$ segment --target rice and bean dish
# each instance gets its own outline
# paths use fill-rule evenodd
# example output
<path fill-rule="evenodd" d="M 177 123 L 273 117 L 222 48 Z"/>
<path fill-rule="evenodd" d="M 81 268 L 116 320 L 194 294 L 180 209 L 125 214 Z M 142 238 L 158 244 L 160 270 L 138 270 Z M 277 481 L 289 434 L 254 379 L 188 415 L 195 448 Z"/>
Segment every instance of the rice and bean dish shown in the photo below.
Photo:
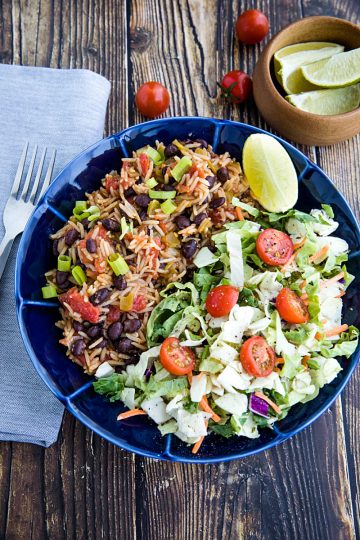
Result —
<path fill-rule="evenodd" d="M 342 298 L 353 278 L 345 268 L 349 246 L 345 241 L 332 235 L 338 225 L 329 205 L 306 213 L 293 209 L 281 214 L 264 211 L 252 196 L 240 163 L 226 152 L 219 156 L 205 140 L 175 140 L 166 146 L 161 142 L 139 149 L 119 164 L 119 169 L 106 175 L 99 188 L 74 205 L 73 214 L 65 225 L 51 237 L 58 266 L 45 274 L 47 284 L 43 289 L 44 298 L 59 297 L 61 318 L 57 324 L 62 333 L 61 343 L 70 359 L 96 378 L 95 391 L 113 401 L 121 400 L 130 410 L 119 415 L 119 421 L 135 415 L 147 414 L 158 426 L 162 434 L 173 433 L 198 451 L 203 439 L 210 431 L 228 437 L 236 434 L 251 438 L 259 436 L 258 428 L 271 427 L 276 420 L 284 418 L 293 405 L 315 399 L 323 385 L 330 383 L 342 368 L 336 357 L 348 357 L 356 350 L 359 330 L 342 322 Z"/>

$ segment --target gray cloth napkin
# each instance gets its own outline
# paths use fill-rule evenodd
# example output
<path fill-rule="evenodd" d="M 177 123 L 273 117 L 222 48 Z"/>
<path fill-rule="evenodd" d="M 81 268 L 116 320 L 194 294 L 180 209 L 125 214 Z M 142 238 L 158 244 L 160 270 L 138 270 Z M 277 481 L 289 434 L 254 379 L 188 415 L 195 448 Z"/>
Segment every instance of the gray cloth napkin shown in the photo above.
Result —
<path fill-rule="evenodd" d="M 79 152 L 103 136 L 104 122 L 111 84 L 104 78 L 87 70 L 62 70 L 5 65 L 0 66 L 0 240 L 4 233 L 2 216 L 25 141 L 29 141 L 31 153 L 36 143 L 41 151 L 46 145 L 48 152 L 45 169 L 53 148 L 57 152 L 53 178 L 67 162 Z M 37 374 L 23 346 L 16 317 L 14 291 L 14 276 L 17 241 L 14 245 L 6 268 L 0 283 L 0 440 L 27 442 L 48 446 L 56 440 L 62 419 L 63 407 L 46 387 Z"/>

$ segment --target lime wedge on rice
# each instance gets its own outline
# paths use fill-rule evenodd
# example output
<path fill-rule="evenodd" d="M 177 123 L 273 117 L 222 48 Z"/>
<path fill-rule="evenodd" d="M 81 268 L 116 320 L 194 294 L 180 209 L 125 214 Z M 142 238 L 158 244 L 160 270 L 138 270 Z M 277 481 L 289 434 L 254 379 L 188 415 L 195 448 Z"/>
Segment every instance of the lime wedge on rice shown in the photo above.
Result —
<path fill-rule="evenodd" d="M 349 51 L 340 53 L 331 57 L 302 67 L 301 70 L 304 77 L 312 84 L 328 88 L 349 86 L 360 81 L 360 47 Z"/>
<path fill-rule="evenodd" d="M 298 197 L 298 185 L 297 174 L 289 155 L 281 144 L 274 138 L 265 134 L 252 134 L 245 142 L 243 150 L 243 168 L 253 195 L 264 208 L 271 212 L 285 212 L 294 206 Z"/>
<path fill-rule="evenodd" d="M 335 43 L 325 42 L 307 42 L 305 43 L 300 43 L 284 47 L 275 53 L 274 58 L 275 73 L 278 81 L 288 94 L 293 94 L 314 89 L 314 86 L 306 80 L 301 71 L 302 66 L 327 58 L 342 52 L 344 47 Z"/>
<path fill-rule="evenodd" d="M 301 93 L 302 94 L 289 95 L 285 97 L 292 105 L 307 112 L 322 115 L 335 115 L 349 112 L 359 107 L 360 103 L 360 84 L 354 85 L 342 88 L 326 89 Z"/>

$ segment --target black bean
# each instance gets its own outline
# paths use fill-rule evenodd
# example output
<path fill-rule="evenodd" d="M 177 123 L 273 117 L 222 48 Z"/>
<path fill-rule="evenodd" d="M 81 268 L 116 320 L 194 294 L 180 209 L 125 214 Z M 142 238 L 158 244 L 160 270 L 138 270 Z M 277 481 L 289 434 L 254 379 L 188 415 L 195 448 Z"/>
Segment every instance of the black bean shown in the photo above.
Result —
<path fill-rule="evenodd" d="M 134 183 L 137 185 L 141 185 L 143 182 L 142 178 L 140 178 Z"/>
<path fill-rule="evenodd" d="M 192 259 L 196 251 L 198 246 L 196 240 L 192 239 L 182 244 L 181 250 L 183 254 L 186 259 Z"/>
<path fill-rule="evenodd" d="M 185 229 L 185 228 L 190 226 L 191 225 L 191 221 L 187 217 L 183 215 L 180 215 L 175 218 L 175 222 L 178 228 L 181 229 Z"/>
<path fill-rule="evenodd" d="M 146 209 L 142 208 L 141 207 L 138 213 L 139 217 L 140 217 L 141 221 L 146 221 L 147 217 L 147 213 Z"/>
<path fill-rule="evenodd" d="M 167 166 L 163 166 L 161 170 L 162 176 L 165 176 L 166 173 L 168 168 Z"/>
<path fill-rule="evenodd" d="M 151 199 L 150 198 L 147 194 L 143 193 L 141 194 L 140 194 L 135 197 L 135 201 L 137 205 L 143 208 L 147 208 L 149 204 Z"/>
<path fill-rule="evenodd" d="M 103 340 L 94 347 L 95 348 L 103 348 L 107 347 L 108 343 L 109 342 L 105 339 L 101 339 Z"/>
<path fill-rule="evenodd" d="M 230 177 L 227 167 L 222 167 L 217 170 L 217 178 L 222 182 L 223 182 L 227 181 Z"/>
<path fill-rule="evenodd" d="M 160 185 L 158 190 L 161 191 L 174 191 L 175 189 L 173 185 L 167 184 L 162 184 Z"/>
<path fill-rule="evenodd" d="M 201 212 L 193 218 L 193 221 L 196 226 L 199 226 L 202 222 L 203 220 L 207 218 L 207 216 L 206 212 Z"/>
<path fill-rule="evenodd" d="M 93 339 L 99 337 L 102 329 L 100 325 L 93 325 L 88 328 L 86 332 L 89 337 Z"/>
<path fill-rule="evenodd" d="M 120 224 L 117 220 L 109 218 L 107 218 L 102 220 L 102 224 L 103 226 L 106 230 L 115 232 L 120 231 L 121 227 L 120 228 Z"/>
<path fill-rule="evenodd" d="M 119 290 L 125 290 L 127 286 L 127 283 L 124 277 L 122 276 L 118 276 L 114 281 L 114 287 Z"/>
<path fill-rule="evenodd" d="M 88 218 L 84 218 L 81 222 L 84 228 L 87 229 L 89 225 L 90 222 L 89 222 Z"/>
<path fill-rule="evenodd" d="M 80 237 L 80 234 L 76 229 L 72 228 L 68 230 L 65 236 L 65 244 L 69 247 L 73 245 L 76 240 Z"/>
<path fill-rule="evenodd" d="M 89 300 L 92 304 L 96 306 L 106 301 L 110 295 L 111 291 L 106 288 L 102 288 L 97 291 L 91 296 L 90 296 Z"/>
<path fill-rule="evenodd" d="M 64 291 L 70 288 L 71 286 L 72 288 L 74 284 L 72 283 L 68 280 L 66 280 L 63 284 L 59 286 L 59 287 L 61 291 Z"/>
<path fill-rule="evenodd" d="M 196 139 L 195 142 L 199 143 L 201 147 L 206 149 L 208 146 L 208 145 L 207 141 L 206 141 L 202 139 Z"/>
<path fill-rule="evenodd" d="M 86 348 L 86 343 L 81 339 L 79 340 L 77 340 L 73 343 L 71 347 L 71 351 L 74 356 L 79 356 L 83 354 Z"/>
<path fill-rule="evenodd" d="M 217 197 L 219 198 L 215 198 L 209 203 L 209 207 L 212 209 L 215 209 L 220 207 L 224 204 L 226 200 L 225 197 Z"/>
<path fill-rule="evenodd" d="M 127 198 L 133 197 L 137 194 L 136 193 L 132 187 L 127 188 L 124 192 L 124 196 Z"/>
<path fill-rule="evenodd" d="M 56 273 L 56 284 L 60 286 L 61 286 L 67 281 L 69 276 L 69 272 L 66 272 L 57 270 Z"/>
<path fill-rule="evenodd" d="M 179 154 L 179 149 L 174 144 L 170 144 L 165 148 L 164 153 L 164 154 L 167 159 Z"/>
<path fill-rule="evenodd" d="M 207 181 L 210 189 L 214 186 L 217 180 L 216 176 L 208 176 L 205 178 Z"/>
<path fill-rule="evenodd" d="M 84 326 L 83 324 L 79 322 L 74 320 L 72 324 L 73 327 L 76 332 L 84 331 Z"/>
<path fill-rule="evenodd" d="M 136 319 L 129 319 L 124 322 L 124 332 L 128 333 L 132 333 L 136 332 L 140 329 L 141 325 L 141 321 L 139 319 L 135 318 Z"/>
<path fill-rule="evenodd" d="M 60 239 L 55 239 L 53 242 L 52 247 L 53 255 L 57 257 L 59 254 L 58 248 L 59 240 Z"/>
<path fill-rule="evenodd" d="M 90 238 L 86 240 L 86 248 L 89 253 L 94 253 L 97 251 L 97 247 L 96 240 L 92 238 Z"/>
<path fill-rule="evenodd" d="M 132 351 L 133 347 L 133 345 L 130 339 L 126 338 L 120 339 L 116 346 L 117 351 L 121 353 L 128 353 Z"/>
<path fill-rule="evenodd" d="M 177 181 L 172 177 L 169 177 L 168 184 L 169 185 L 175 186 L 173 185 L 177 184 Z"/>
<path fill-rule="evenodd" d="M 121 335 L 123 331 L 123 326 L 121 322 L 113 322 L 108 328 L 107 333 L 109 338 L 113 341 L 115 341 L 120 338 Z"/>

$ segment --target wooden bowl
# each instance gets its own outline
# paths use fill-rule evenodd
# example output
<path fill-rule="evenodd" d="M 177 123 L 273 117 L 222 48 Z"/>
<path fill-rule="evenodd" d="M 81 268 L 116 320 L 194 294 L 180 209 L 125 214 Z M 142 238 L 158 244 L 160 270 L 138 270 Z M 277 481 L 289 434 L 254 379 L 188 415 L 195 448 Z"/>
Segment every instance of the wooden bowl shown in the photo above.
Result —
<path fill-rule="evenodd" d="M 360 131 L 360 108 L 347 113 L 336 115 L 318 115 L 300 110 L 286 101 L 278 88 L 273 69 L 273 57 L 276 51 L 286 46 L 297 43 L 313 41 L 328 41 L 344 45 L 346 50 L 360 47 L 360 27 L 342 19 L 324 16 L 315 16 L 302 19 L 286 27 L 273 37 L 262 52 L 256 65 L 253 76 L 253 89 L 255 102 L 261 114 L 268 124 L 285 137 L 297 142 L 309 145 L 330 145 L 351 138 Z"/>

